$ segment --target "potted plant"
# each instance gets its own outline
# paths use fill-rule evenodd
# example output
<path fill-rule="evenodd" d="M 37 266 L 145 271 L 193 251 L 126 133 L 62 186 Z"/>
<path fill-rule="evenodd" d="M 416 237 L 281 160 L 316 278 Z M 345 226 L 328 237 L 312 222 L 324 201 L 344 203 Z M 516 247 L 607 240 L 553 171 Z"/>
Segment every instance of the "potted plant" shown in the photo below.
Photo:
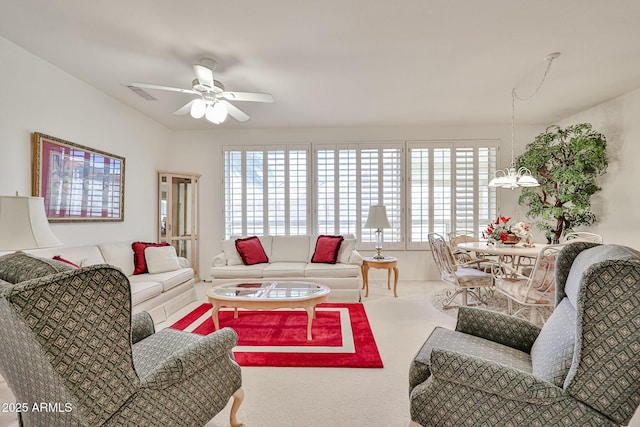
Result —
<path fill-rule="evenodd" d="M 581 123 L 563 128 L 553 126 L 548 128 L 527 145 L 525 152 L 516 159 L 517 168 L 524 166 L 530 169 L 539 182 L 540 187 L 524 187 L 519 198 L 519 204 L 529 205 L 527 214 L 531 219 L 540 218 L 536 223 L 538 228 L 544 231 L 548 243 L 558 243 L 563 234 L 578 226 L 592 225 L 597 219 L 591 209 L 591 196 L 601 189 L 596 183 L 597 177 L 605 173 L 608 165 L 606 153 L 606 138 L 601 133 L 594 131 L 589 123 Z"/>

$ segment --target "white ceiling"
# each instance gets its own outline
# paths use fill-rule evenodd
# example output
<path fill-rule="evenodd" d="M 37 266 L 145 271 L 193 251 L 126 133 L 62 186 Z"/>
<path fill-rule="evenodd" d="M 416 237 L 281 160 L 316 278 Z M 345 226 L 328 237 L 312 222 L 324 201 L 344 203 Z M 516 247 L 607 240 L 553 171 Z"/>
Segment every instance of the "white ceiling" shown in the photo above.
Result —
<path fill-rule="evenodd" d="M 502 124 L 510 122 L 512 86 L 525 96 L 534 89 L 544 70 L 546 55 L 557 50 L 563 54 L 554 62 L 544 86 L 530 102 L 516 103 L 516 122 L 547 124 L 640 87 L 640 1 L 636 0 L 395 0 L 254 1 L 246 0 L 112 0 L 104 2 L 81 0 L 0 0 L 0 35 L 172 129 L 213 129 L 216 125 L 186 116 L 172 116 L 172 112 L 190 100 L 193 95 L 148 90 L 158 101 L 146 101 L 125 87 L 135 81 L 188 88 L 194 76 L 191 64 L 206 56 L 219 61 L 216 77 L 231 91 L 269 92 L 275 97 L 275 104 L 234 103 L 252 117 L 243 124 L 229 118 L 221 128 L 309 127 Z"/>

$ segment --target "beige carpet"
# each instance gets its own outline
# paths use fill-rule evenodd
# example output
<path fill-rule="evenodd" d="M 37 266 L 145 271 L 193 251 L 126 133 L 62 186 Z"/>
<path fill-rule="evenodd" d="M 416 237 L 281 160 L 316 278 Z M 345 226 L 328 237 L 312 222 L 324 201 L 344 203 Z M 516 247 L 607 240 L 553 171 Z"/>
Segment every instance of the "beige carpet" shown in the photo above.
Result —
<path fill-rule="evenodd" d="M 453 291 L 453 286 L 450 286 L 439 292 L 434 293 L 431 300 L 433 306 L 442 312 L 456 319 L 458 311 L 457 306 L 461 304 L 461 295 L 456 296 L 454 303 L 456 305 L 445 308 L 442 304 L 448 300 L 448 293 Z M 521 318 L 542 327 L 544 323 L 543 319 L 548 319 L 553 310 L 549 307 L 536 308 L 537 312 L 531 319 L 531 309 L 527 307 L 521 307 L 516 303 L 512 303 L 512 310 Z M 508 314 L 508 301 L 507 297 L 497 291 L 491 291 L 486 296 L 486 303 L 477 305 L 477 307 Z M 469 303 L 476 300 L 469 297 Z"/>

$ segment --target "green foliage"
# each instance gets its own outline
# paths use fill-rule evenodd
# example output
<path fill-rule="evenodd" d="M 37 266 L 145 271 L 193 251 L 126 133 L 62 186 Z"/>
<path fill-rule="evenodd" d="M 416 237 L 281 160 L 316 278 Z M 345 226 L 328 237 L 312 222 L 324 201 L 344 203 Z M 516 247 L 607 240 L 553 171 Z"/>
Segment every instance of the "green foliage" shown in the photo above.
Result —
<path fill-rule="evenodd" d="M 549 242 L 557 242 L 563 234 L 580 225 L 592 225 L 597 219 L 591 211 L 590 197 L 600 189 L 596 182 L 597 177 L 605 173 L 608 165 L 606 153 L 606 140 L 605 136 L 593 130 L 589 123 L 581 123 L 563 129 L 557 126 L 549 127 L 528 145 L 525 152 L 516 159 L 517 168 L 524 166 L 530 169 L 541 186 L 523 188 L 519 200 L 519 204 L 525 204 L 529 206 L 528 214 L 529 218 L 541 218 L 536 223 L 539 229 L 543 230 Z"/>

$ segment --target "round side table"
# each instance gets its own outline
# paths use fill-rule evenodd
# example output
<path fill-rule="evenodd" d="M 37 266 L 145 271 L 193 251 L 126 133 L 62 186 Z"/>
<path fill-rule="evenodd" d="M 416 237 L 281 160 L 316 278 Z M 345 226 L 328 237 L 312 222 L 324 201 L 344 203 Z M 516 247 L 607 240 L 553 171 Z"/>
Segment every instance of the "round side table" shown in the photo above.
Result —
<path fill-rule="evenodd" d="M 397 297 L 397 285 L 399 273 L 397 266 L 397 257 L 386 257 L 383 259 L 376 259 L 373 257 L 367 256 L 369 257 L 363 257 L 363 262 L 361 267 L 363 279 L 363 289 L 365 289 L 365 297 L 368 297 L 368 293 L 369 289 L 368 284 L 368 271 L 370 268 L 377 269 L 387 269 L 388 273 L 388 289 L 391 289 L 390 284 L 391 272 L 393 269 L 394 275 L 394 297 Z"/>

